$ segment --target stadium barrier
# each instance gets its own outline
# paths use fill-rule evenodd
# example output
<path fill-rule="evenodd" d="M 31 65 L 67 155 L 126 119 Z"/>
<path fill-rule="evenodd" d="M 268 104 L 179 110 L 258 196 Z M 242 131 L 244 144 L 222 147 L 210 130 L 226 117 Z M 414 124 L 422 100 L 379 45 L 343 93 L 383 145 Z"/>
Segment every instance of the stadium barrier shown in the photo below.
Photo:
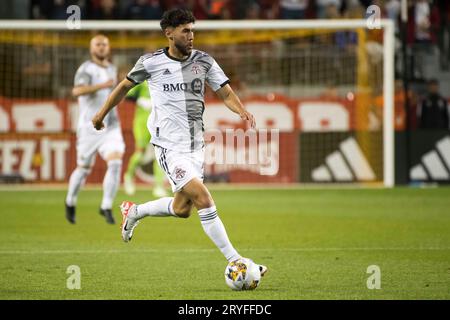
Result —
<path fill-rule="evenodd" d="M 210 180 L 233 182 L 275 182 L 279 183 L 304 182 L 371 182 L 383 180 L 382 155 L 375 152 L 381 149 L 382 135 L 379 124 L 374 123 L 370 131 L 362 131 L 355 119 L 355 108 L 358 96 L 351 100 L 339 98 L 311 98 L 295 99 L 278 95 L 268 97 L 254 96 L 244 98 L 243 103 L 255 116 L 257 124 L 257 131 L 276 129 L 277 139 L 271 139 L 272 130 L 267 132 L 269 148 L 263 156 L 256 150 L 257 155 L 262 157 L 267 156 L 269 163 L 264 165 L 262 158 L 253 164 L 248 162 L 250 150 L 249 137 L 246 137 L 244 145 L 239 146 L 237 142 L 232 141 L 231 152 L 235 154 L 245 154 L 244 161 L 219 161 L 207 158 L 212 154 L 207 152 L 205 172 Z M 57 182 L 66 181 L 76 164 L 75 137 L 78 115 L 78 105 L 75 101 L 64 99 L 50 100 L 14 99 L 0 98 L 0 151 L 2 156 L 1 175 L 8 175 L 18 173 L 28 182 Z M 217 100 L 211 100 L 206 103 L 204 118 L 207 147 L 219 143 L 211 138 L 216 131 L 220 132 L 223 149 L 227 148 L 227 129 L 241 130 L 245 133 L 247 129 L 242 121 Z M 133 148 L 132 125 L 134 106 L 133 102 L 125 101 L 118 108 L 126 145 L 125 163 L 127 162 Z M 105 168 L 103 161 L 96 161 L 93 174 L 89 177 L 88 182 L 98 183 L 102 181 Z M 367 134 L 372 136 L 370 141 L 378 141 L 367 146 L 357 140 L 364 141 Z M 404 123 L 404 114 L 399 111 L 396 115 L 397 123 Z M 262 174 L 260 168 L 268 165 L 266 173 Z M 255 147 L 260 148 L 260 140 Z M 324 168 L 325 163 L 329 169 Z"/>

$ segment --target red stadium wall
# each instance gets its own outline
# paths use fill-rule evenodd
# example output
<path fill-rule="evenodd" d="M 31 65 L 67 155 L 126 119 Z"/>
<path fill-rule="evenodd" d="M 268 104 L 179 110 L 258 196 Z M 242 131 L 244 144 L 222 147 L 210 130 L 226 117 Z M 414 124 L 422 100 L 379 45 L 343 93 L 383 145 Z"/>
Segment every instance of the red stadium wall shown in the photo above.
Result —
<path fill-rule="evenodd" d="M 26 181 L 47 182 L 67 181 L 71 172 L 76 165 L 75 136 L 77 113 L 77 102 L 66 100 L 53 100 L 43 101 L 16 99 L 12 100 L 0 97 L 0 140 L 1 174 L 20 173 Z M 355 113 L 355 100 L 339 99 L 292 99 L 281 96 L 272 96 L 268 97 L 249 97 L 242 101 L 255 116 L 258 129 L 279 129 L 278 143 L 269 136 L 268 141 L 272 143 L 276 163 L 272 165 L 277 169 L 269 175 L 262 175 L 254 167 L 247 165 L 225 166 L 213 163 L 205 166 L 206 174 L 226 173 L 230 182 L 298 182 L 299 170 L 298 151 L 298 132 L 349 131 L 356 128 Z M 206 139 L 210 130 L 245 129 L 245 125 L 238 116 L 231 112 L 219 101 L 209 100 L 204 114 Z M 125 166 L 134 147 L 132 132 L 132 123 L 134 108 L 132 102 L 123 102 L 119 109 L 126 146 L 124 161 Z M 97 157 L 93 172 L 87 181 L 97 183 L 102 181 L 106 164 Z"/>

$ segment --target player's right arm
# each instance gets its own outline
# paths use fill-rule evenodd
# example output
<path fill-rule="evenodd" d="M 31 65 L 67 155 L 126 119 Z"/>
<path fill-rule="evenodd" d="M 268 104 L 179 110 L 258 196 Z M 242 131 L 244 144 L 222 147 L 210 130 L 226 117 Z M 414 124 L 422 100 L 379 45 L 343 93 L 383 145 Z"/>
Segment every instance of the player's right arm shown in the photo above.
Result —
<path fill-rule="evenodd" d="M 113 107 L 117 105 L 121 102 L 128 92 L 135 84 L 127 79 L 123 79 L 111 93 L 102 107 L 93 118 L 92 122 L 94 126 L 97 130 L 101 130 L 104 127 L 103 120 Z"/>
<path fill-rule="evenodd" d="M 106 82 L 94 85 L 83 85 L 75 86 L 72 90 L 72 94 L 75 98 L 76 97 L 89 94 L 94 93 L 99 90 L 112 87 L 114 85 L 114 81 L 112 79 L 108 81 L 106 81 Z"/>
<path fill-rule="evenodd" d="M 77 97 L 84 95 L 95 93 L 97 91 L 105 88 L 109 88 L 114 86 L 114 81 L 115 80 L 111 79 L 103 83 L 97 84 L 93 84 L 92 77 L 92 70 L 89 63 L 85 62 L 78 69 L 75 74 L 74 81 L 74 86 L 72 90 L 72 96 Z"/>
<path fill-rule="evenodd" d="M 104 127 L 103 120 L 111 109 L 123 100 L 123 99 L 131 88 L 141 83 L 150 77 L 146 70 L 145 70 L 143 62 L 145 57 L 141 56 L 131 71 L 127 75 L 126 79 L 122 80 L 116 88 L 112 92 L 102 107 L 97 113 L 92 120 L 94 126 L 97 130 L 101 130 Z"/>

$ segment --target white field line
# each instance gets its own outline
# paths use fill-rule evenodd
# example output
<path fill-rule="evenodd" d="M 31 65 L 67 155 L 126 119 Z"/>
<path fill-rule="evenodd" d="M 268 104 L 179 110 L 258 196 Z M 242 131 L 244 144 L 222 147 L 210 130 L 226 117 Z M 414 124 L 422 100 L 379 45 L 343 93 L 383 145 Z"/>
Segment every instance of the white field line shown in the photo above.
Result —
<path fill-rule="evenodd" d="M 122 249 L 110 250 L 60 250 L 56 249 L 54 250 L 0 250 L 0 255 L 18 255 L 22 254 L 26 255 L 39 254 L 87 254 L 113 254 L 120 253 L 118 254 L 129 253 L 178 253 L 201 252 L 214 252 L 218 249 L 150 249 L 130 250 Z M 331 248 L 333 247 L 315 248 L 311 247 L 312 248 L 269 248 L 265 249 L 259 248 L 242 250 L 242 251 L 261 252 L 273 251 L 282 252 L 315 252 L 356 251 L 450 251 L 450 247 L 355 247 Z"/>

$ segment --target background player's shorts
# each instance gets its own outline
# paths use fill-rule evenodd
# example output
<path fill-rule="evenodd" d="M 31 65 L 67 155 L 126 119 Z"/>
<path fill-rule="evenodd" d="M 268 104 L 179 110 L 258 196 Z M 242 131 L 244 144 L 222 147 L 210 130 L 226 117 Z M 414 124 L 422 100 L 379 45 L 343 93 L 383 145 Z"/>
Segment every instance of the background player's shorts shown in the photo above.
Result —
<path fill-rule="evenodd" d="M 204 160 L 204 156 L 205 150 L 202 148 L 193 152 L 178 152 L 174 150 L 169 150 L 155 145 L 155 149 L 156 159 L 168 178 L 174 193 L 180 191 L 188 182 L 194 178 L 198 178 L 203 182 Z"/>
<path fill-rule="evenodd" d="M 106 160 L 106 156 L 112 153 L 124 153 L 125 149 L 125 145 L 120 127 L 109 129 L 105 129 L 102 131 L 97 131 L 93 128 L 77 131 L 77 143 L 76 147 L 77 151 L 77 165 L 85 167 L 92 166 L 95 159 L 96 152 L 98 152 L 103 159 Z"/>

